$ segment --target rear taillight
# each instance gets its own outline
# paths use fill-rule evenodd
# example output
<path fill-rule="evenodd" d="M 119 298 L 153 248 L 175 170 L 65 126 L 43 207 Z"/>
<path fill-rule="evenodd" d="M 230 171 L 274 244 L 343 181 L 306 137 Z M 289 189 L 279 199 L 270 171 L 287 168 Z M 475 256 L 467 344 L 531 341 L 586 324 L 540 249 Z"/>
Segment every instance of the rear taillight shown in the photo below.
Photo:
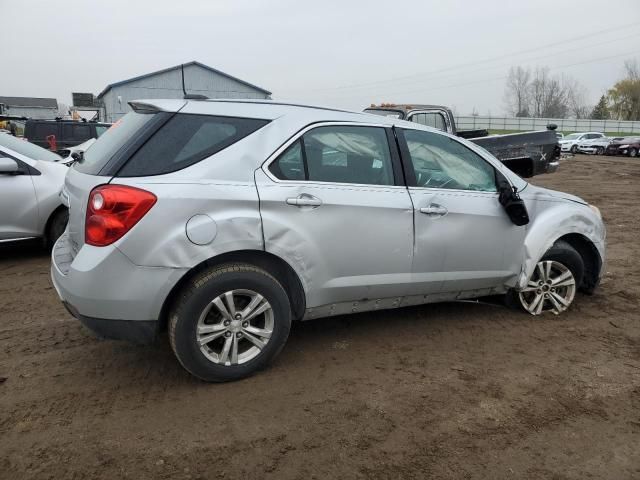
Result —
<path fill-rule="evenodd" d="M 88 202 L 85 226 L 85 242 L 90 245 L 97 246 L 106 246 L 116 241 L 124 235 L 146 214 L 157 201 L 157 197 L 150 192 L 132 187 L 120 185 L 102 185 L 92 190 Z"/>

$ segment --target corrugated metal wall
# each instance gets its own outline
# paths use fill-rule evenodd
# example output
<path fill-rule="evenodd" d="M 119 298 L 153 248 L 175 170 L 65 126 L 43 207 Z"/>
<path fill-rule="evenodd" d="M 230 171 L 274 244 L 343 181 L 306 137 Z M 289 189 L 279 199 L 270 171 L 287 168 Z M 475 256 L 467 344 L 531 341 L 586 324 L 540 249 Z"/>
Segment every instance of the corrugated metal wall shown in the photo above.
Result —
<path fill-rule="evenodd" d="M 4 114 L 9 115 L 22 116 L 30 118 L 39 119 L 54 119 L 57 115 L 57 109 L 49 108 L 25 107 L 12 106 L 8 107 L 5 107 Z"/>
<path fill-rule="evenodd" d="M 113 122 L 131 110 L 127 102 L 140 99 L 179 99 L 183 98 L 181 70 L 177 69 L 117 86 L 111 88 L 102 98 L 105 109 L 106 121 Z M 243 98 L 264 99 L 268 97 L 265 93 L 232 79 L 208 70 L 196 65 L 187 65 L 184 69 L 186 92 L 193 94 L 201 94 L 211 98 Z"/>

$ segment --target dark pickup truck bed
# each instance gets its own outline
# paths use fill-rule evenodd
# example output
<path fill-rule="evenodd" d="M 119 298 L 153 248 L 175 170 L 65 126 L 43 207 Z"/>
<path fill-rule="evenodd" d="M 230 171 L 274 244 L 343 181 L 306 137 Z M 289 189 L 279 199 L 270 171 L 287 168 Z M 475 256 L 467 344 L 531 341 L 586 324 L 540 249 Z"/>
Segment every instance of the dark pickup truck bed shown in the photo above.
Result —
<path fill-rule="evenodd" d="M 444 106 L 430 105 L 384 104 L 378 106 L 373 105 L 363 111 L 367 113 L 385 116 L 390 116 L 436 128 L 469 140 L 481 146 L 492 154 L 512 170 L 523 177 L 530 177 L 541 174 L 555 172 L 558 167 L 558 160 L 560 156 L 560 147 L 555 132 L 550 126 L 547 130 L 499 135 L 489 135 L 487 130 L 457 130 L 454 117 L 450 109 Z"/>

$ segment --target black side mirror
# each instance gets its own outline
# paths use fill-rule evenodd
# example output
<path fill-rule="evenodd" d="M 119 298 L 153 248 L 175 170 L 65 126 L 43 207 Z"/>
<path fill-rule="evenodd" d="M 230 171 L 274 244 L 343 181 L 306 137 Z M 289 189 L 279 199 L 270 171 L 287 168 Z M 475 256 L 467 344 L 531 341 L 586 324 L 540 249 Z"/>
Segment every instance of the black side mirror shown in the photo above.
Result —
<path fill-rule="evenodd" d="M 82 152 L 72 152 L 71 155 L 74 161 L 80 161 L 82 158 Z"/>
<path fill-rule="evenodd" d="M 518 226 L 522 226 L 529 223 L 529 218 L 525 203 L 520 197 L 517 191 L 516 187 L 512 187 L 506 180 L 499 184 L 499 201 L 505 210 L 511 221 Z"/>

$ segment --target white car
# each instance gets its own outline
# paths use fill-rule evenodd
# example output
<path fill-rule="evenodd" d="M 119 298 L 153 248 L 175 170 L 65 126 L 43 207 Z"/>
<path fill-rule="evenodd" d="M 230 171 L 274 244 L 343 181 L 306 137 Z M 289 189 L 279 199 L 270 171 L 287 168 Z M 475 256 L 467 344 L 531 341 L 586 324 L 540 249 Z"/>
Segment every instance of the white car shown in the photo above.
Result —
<path fill-rule="evenodd" d="M 606 149 L 612 140 L 611 138 L 607 137 L 603 137 L 601 138 L 591 139 L 580 142 L 577 147 L 577 152 L 580 153 L 602 155 L 604 155 Z"/>
<path fill-rule="evenodd" d="M 62 158 L 58 161 L 68 166 L 79 159 L 89 147 L 95 143 L 96 139 L 91 137 L 90 139 L 78 145 L 61 150 L 58 150 L 57 152 Z"/>
<path fill-rule="evenodd" d="M 561 148 L 561 152 L 565 153 L 569 152 L 573 154 L 577 153 L 579 144 L 584 141 L 604 138 L 606 136 L 604 134 L 597 132 L 588 132 L 584 133 L 575 133 L 568 135 L 566 135 L 563 139 L 559 141 Z"/>
<path fill-rule="evenodd" d="M 68 167 L 61 163 L 58 155 L 33 144 L 5 133 L 0 133 L 0 243 L 18 240 L 42 238 L 50 248 L 63 232 L 67 223 L 68 211 L 59 197 Z"/>

